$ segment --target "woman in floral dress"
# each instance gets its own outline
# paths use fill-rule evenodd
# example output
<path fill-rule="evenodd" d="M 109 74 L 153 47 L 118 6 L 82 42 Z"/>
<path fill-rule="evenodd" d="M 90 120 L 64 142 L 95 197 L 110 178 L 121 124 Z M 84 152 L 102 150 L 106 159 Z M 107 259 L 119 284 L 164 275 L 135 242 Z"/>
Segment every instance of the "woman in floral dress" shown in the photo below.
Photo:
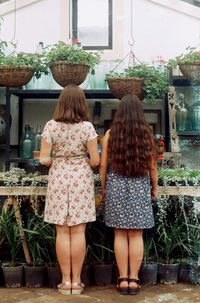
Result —
<path fill-rule="evenodd" d="M 143 258 L 143 241 L 142 232 L 144 228 L 153 228 L 154 222 L 151 201 L 157 194 L 157 154 L 155 140 L 151 130 L 144 116 L 143 108 L 139 99 L 133 95 L 128 95 L 122 98 L 113 123 L 110 130 L 107 131 L 104 138 L 101 157 L 100 172 L 102 190 L 106 200 L 105 207 L 105 214 L 104 218 L 106 226 L 113 227 L 115 232 L 114 249 L 120 276 L 117 283 L 118 290 L 122 294 L 137 294 L 139 290 L 138 272 Z M 128 276 L 128 263 L 130 267 L 130 272 Z"/>
<path fill-rule="evenodd" d="M 94 192 L 94 184 L 92 167 L 98 166 L 100 162 L 97 141 L 97 135 L 93 126 L 89 121 L 89 116 L 87 102 L 82 89 L 75 85 L 69 85 L 63 89 L 58 100 L 57 106 L 54 113 L 53 119 L 47 122 L 42 133 L 42 137 L 40 157 L 41 164 L 50 166 L 47 193 L 45 206 L 44 221 L 55 224 L 57 233 L 56 240 L 56 251 L 62 274 L 62 283 L 58 285 L 58 290 L 63 294 L 78 294 L 82 292 L 84 287 L 80 279 L 81 270 L 85 255 L 85 228 L 87 222 L 91 222 L 96 220 Z M 90 158 L 85 155 L 88 150 Z M 50 157 L 52 151 L 53 158 Z"/>

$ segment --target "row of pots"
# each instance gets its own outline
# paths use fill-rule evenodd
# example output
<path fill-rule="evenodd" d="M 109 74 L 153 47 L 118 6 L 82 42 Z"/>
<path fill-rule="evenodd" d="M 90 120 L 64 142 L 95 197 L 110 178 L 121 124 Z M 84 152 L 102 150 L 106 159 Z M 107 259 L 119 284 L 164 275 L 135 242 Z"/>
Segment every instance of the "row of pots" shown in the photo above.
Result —
<path fill-rule="evenodd" d="M 35 288 L 40 287 L 48 286 L 55 289 L 61 281 L 61 272 L 59 266 L 53 265 L 34 267 L 27 265 L 21 265 L 14 267 L 10 267 L 4 264 L 0 268 L 0 285 L 7 287 L 20 287 L 24 285 Z M 170 264 L 152 263 L 142 264 L 139 273 L 139 277 L 142 284 L 147 285 L 154 285 L 158 282 L 166 284 L 174 284 L 178 282 L 186 282 L 200 285 L 200 266 L 196 263 L 190 263 L 182 262 L 179 264 Z M 81 279 L 85 286 L 93 285 L 102 286 L 111 284 L 116 282 L 119 275 L 118 269 L 116 264 L 94 264 L 90 265 L 83 265 L 81 276 Z"/>

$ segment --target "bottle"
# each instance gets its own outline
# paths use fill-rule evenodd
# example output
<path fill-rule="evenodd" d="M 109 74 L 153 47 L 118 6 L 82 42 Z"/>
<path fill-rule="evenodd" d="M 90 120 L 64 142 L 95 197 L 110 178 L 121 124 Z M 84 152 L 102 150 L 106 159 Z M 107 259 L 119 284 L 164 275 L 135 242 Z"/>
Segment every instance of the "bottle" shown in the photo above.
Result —
<path fill-rule="evenodd" d="M 34 151 L 40 151 L 41 141 L 41 133 L 42 135 L 41 124 L 38 128 L 38 124 L 36 130 L 34 137 Z"/>
<path fill-rule="evenodd" d="M 163 159 L 164 155 L 163 157 L 163 154 L 165 151 L 164 139 L 163 136 L 160 136 L 160 138 L 158 142 L 158 159 Z"/>
<path fill-rule="evenodd" d="M 25 126 L 25 131 L 23 140 L 22 145 L 23 154 L 23 158 L 28 159 L 33 158 L 33 139 L 30 126 L 28 124 L 26 125 Z"/>
<path fill-rule="evenodd" d="M 185 131 L 187 130 L 187 126 L 189 117 L 189 112 L 187 108 L 186 107 L 184 94 L 182 93 L 180 93 L 179 96 L 179 101 L 176 107 L 176 127 L 177 131 Z"/>

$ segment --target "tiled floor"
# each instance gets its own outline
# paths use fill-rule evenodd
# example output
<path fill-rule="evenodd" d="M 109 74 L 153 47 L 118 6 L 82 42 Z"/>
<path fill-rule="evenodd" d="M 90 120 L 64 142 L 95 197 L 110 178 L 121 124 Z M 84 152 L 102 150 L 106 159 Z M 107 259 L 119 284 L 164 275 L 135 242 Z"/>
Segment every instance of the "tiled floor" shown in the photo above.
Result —
<path fill-rule="evenodd" d="M 0 288 L 0 302 L 3 303 L 58 303 L 56 302 L 62 303 L 66 302 L 73 303 L 120 303 L 159 303 L 200 303 L 200 286 L 196 286 L 189 284 L 179 283 L 175 285 L 166 285 L 158 284 L 154 286 L 143 286 L 139 294 L 135 296 L 123 296 L 118 293 L 114 285 L 111 285 L 103 287 L 91 286 L 86 288 L 82 295 L 74 295 L 64 296 L 58 293 L 56 289 L 46 288 L 40 288 L 30 289 L 26 287 L 12 289 L 10 288 Z"/>

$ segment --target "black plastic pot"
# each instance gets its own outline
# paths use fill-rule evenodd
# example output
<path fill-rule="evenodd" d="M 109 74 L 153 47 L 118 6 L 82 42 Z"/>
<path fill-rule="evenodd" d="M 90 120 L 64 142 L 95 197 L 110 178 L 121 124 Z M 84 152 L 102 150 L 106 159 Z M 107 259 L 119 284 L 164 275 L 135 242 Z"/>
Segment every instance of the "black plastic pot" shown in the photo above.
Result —
<path fill-rule="evenodd" d="M 10 264 L 8 263 L 4 263 L 2 266 L 3 275 L 4 277 L 5 287 L 11 288 L 15 288 L 20 287 L 24 285 L 24 275 L 23 264 L 19 264 L 13 267 L 8 265 Z"/>
<path fill-rule="evenodd" d="M 4 286 L 5 285 L 3 273 L 2 268 L 2 264 L 0 261 L 0 286 Z"/>
<path fill-rule="evenodd" d="M 82 268 L 81 275 L 81 281 L 86 285 L 84 286 L 88 286 L 92 284 L 92 266 L 88 264 L 84 264 Z"/>
<path fill-rule="evenodd" d="M 27 287 L 31 287 L 35 288 L 44 287 L 46 284 L 47 286 L 47 270 L 46 266 L 42 266 L 34 267 L 31 265 L 26 265 L 24 266 L 25 278 L 25 284 Z"/>
<path fill-rule="evenodd" d="M 112 281 L 115 285 L 116 284 L 119 277 L 119 271 L 118 267 L 116 263 L 114 263 L 113 266 L 113 277 Z"/>
<path fill-rule="evenodd" d="M 158 280 L 160 283 L 167 284 L 176 284 L 178 280 L 179 266 L 180 265 L 179 263 L 173 264 L 165 264 L 159 263 L 158 266 Z"/>
<path fill-rule="evenodd" d="M 181 282 L 190 282 L 189 273 L 189 264 L 186 262 L 181 262 L 180 265 L 179 270 L 178 281 Z"/>
<path fill-rule="evenodd" d="M 157 277 L 158 263 L 143 263 L 140 268 L 139 274 L 139 278 L 142 284 L 149 285 L 155 285 L 157 282 Z"/>
<path fill-rule="evenodd" d="M 93 264 L 93 269 L 94 281 L 95 285 L 101 286 L 108 285 L 112 283 L 113 271 L 113 264 Z"/>
<path fill-rule="evenodd" d="M 62 276 L 60 268 L 58 264 L 48 264 L 47 267 L 48 282 L 48 286 L 52 288 L 57 288 L 57 286 L 62 280 Z"/>
<path fill-rule="evenodd" d="M 189 265 L 188 263 L 189 273 L 189 279 L 191 283 L 197 285 L 197 284 L 200 285 L 200 265 L 199 265 L 196 263 L 192 264 L 191 262 Z"/>

